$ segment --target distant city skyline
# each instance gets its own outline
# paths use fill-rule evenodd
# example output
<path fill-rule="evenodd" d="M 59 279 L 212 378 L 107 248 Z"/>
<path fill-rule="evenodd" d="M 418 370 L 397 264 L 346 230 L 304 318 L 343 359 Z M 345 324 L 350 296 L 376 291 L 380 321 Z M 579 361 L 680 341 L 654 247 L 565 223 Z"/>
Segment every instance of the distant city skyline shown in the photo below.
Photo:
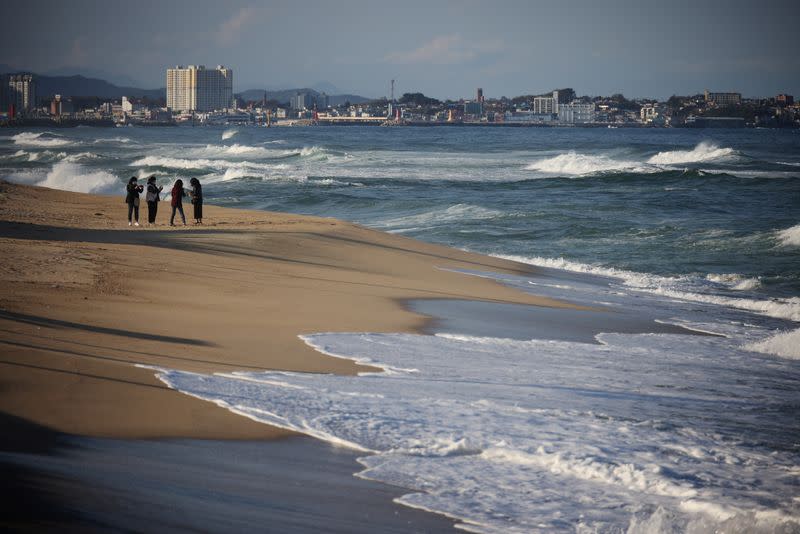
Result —
<path fill-rule="evenodd" d="M 487 98 L 543 93 L 559 87 L 574 87 L 578 94 L 665 98 L 673 94 L 697 94 L 704 90 L 740 92 L 745 97 L 800 93 L 800 37 L 795 26 L 800 17 L 800 3 L 774 0 L 759 2 L 732 1 L 662 2 L 623 0 L 611 2 L 529 2 L 509 0 L 491 4 L 470 0 L 458 2 L 442 1 L 372 2 L 349 0 L 333 3 L 306 1 L 300 6 L 293 2 L 125 2 L 6 1 L 5 12 L 13 14 L 14 23 L 0 34 L 1 63 L 43 74 L 81 73 L 100 76 L 118 84 L 154 88 L 165 87 L 165 69 L 178 64 L 227 65 L 235 70 L 233 91 L 267 88 L 320 87 L 372 97 L 389 96 L 389 79 L 396 79 L 396 95 L 417 91 L 436 98 L 473 98 L 476 87 L 483 87 Z"/>

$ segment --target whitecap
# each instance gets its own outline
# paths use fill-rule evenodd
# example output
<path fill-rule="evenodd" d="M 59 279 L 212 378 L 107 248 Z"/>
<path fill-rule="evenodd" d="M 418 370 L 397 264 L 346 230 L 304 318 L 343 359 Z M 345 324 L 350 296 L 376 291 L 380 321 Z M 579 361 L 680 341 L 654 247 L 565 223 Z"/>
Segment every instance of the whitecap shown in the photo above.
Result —
<path fill-rule="evenodd" d="M 66 161 L 61 161 L 54 164 L 49 172 L 45 174 L 41 172 L 18 173 L 7 176 L 8 181 L 68 191 L 98 194 L 110 194 L 122 190 L 123 186 L 118 178 L 109 172 L 101 170 L 89 170 L 77 163 Z"/>
<path fill-rule="evenodd" d="M 761 341 L 745 345 L 745 349 L 763 353 L 776 355 L 785 358 L 796 360 L 800 360 L 800 329 L 781 332 Z"/>
<path fill-rule="evenodd" d="M 523 256 L 498 254 L 494 256 L 536 266 L 551 268 L 621 279 L 626 287 L 674 299 L 705 303 L 749 311 L 776 318 L 800 321 L 800 297 L 761 299 L 727 296 L 701 292 L 689 277 L 668 277 L 576 262 L 562 258 L 527 257 Z M 743 284 L 738 290 L 755 289 L 755 282 L 742 280 Z"/>
<path fill-rule="evenodd" d="M 747 291 L 756 289 L 762 285 L 759 279 L 754 277 L 746 277 L 736 273 L 716 274 L 711 273 L 706 276 L 707 280 L 720 284 L 730 289 L 741 291 Z"/>
<path fill-rule="evenodd" d="M 724 159 L 736 155 L 735 149 L 725 147 L 721 148 L 714 144 L 707 142 L 701 142 L 691 150 L 682 150 L 666 151 L 660 152 L 650 158 L 646 163 L 657 165 L 670 165 L 696 163 Z"/>
<path fill-rule="evenodd" d="M 503 216 L 504 212 L 469 204 L 459 203 L 443 209 L 439 209 L 419 214 L 385 220 L 376 224 L 384 227 L 423 226 L 433 224 L 437 225 L 469 220 L 487 220 Z"/>
<path fill-rule="evenodd" d="M 541 160 L 530 164 L 525 167 L 526 170 L 536 171 L 550 175 L 563 176 L 580 176 L 600 173 L 626 171 L 640 173 L 655 172 L 656 169 L 646 167 L 634 161 L 613 159 L 604 155 L 583 154 L 570 151 L 570 152 Z"/>
<path fill-rule="evenodd" d="M 63 146 L 71 144 L 71 141 L 60 137 L 48 132 L 40 132 L 36 133 L 32 132 L 22 132 L 11 137 L 17 145 L 45 147 L 52 147 Z"/>
<path fill-rule="evenodd" d="M 791 227 L 786 229 L 780 230 L 776 232 L 777 237 L 780 242 L 782 246 L 791 247 L 796 247 L 800 246 L 800 224 Z"/>

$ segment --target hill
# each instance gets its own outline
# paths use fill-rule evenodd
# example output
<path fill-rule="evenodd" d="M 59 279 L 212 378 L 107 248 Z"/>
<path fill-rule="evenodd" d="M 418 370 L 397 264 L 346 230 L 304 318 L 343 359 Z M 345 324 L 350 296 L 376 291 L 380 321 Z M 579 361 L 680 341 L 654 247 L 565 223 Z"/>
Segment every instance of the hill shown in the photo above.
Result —
<path fill-rule="evenodd" d="M 309 94 L 314 98 L 318 97 L 321 93 L 311 88 L 294 88 L 296 89 L 272 90 L 266 90 L 266 96 L 267 100 L 274 100 L 282 104 L 288 104 L 292 96 L 299 92 Z M 358 104 L 367 102 L 373 100 L 357 95 L 346 94 L 332 95 L 328 94 L 330 106 L 338 106 L 348 101 L 353 104 Z M 265 90 L 261 89 L 250 89 L 235 95 L 245 101 L 259 101 L 263 99 Z"/>
<path fill-rule="evenodd" d="M 144 97 L 155 99 L 165 98 L 166 88 L 152 89 L 144 89 L 132 87 L 120 87 L 101 79 L 95 78 L 89 78 L 81 75 L 63 76 L 49 76 L 34 74 L 36 80 L 38 97 L 48 99 L 57 93 L 69 97 L 85 97 L 118 98 L 123 96 Z M 9 69 L 7 65 L 0 65 L 0 71 L 9 74 L 17 72 L 29 72 Z"/>

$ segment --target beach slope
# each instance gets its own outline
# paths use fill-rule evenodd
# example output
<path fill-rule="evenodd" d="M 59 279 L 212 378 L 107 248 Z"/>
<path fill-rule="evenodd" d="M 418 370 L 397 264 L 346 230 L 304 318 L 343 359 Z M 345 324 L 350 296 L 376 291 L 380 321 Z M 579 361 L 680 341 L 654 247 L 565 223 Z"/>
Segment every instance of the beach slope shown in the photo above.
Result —
<path fill-rule="evenodd" d="M 122 199 L 0 183 L 0 398 L 0 412 L 61 432 L 92 437 L 246 439 L 279 437 L 289 432 L 257 423 L 166 388 L 146 366 L 212 373 L 262 369 L 350 374 L 365 370 L 352 362 L 319 354 L 299 339 L 298 335 L 333 331 L 420 332 L 428 319 L 404 307 L 409 299 L 463 299 L 562 307 L 570 304 L 523 294 L 488 279 L 457 273 L 454 269 L 527 273 L 528 266 L 420 242 L 331 219 L 207 206 L 204 226 L 165 226 L 168 205 L 163 205 L 160 224 L 153 228 L 128 228 Z"/>

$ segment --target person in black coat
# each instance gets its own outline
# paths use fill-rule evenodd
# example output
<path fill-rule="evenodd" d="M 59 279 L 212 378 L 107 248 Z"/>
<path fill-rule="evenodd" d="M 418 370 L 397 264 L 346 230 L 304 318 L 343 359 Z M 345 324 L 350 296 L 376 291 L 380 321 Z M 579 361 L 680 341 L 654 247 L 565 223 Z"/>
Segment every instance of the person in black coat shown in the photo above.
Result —
<path fill-rule="evenodd" d="M 202 224 L 203 213 L 202 215 L 203 202 L 202 187 L 197 178 L 191 178 L 190 183 L 192 188 L 190 192 L 191 200 L 193 207 L 193 216 L 195 220 L 195 224 Z"/>
<path fill-rule="evenodd" d="M 160 193 L 163 189 L 163 186 L 156 186 L 156 178 L 154 174 L 147 180 L 147 190 L 146 199 L 148 207 L 148 223 L 154 226 L 157 213 L 158 203 L 160 200 Z"/>
<path fill-rule="evenodd" d="M 186 221 L 181 200 L 187 195 L 183 187 L 183 183 L 181 179 L 178 179 L 173 186 L 171 193 L 171 203 L 172 209 L 170 221 L 170 226 L 174 226 L 174 219 L 177 210 L 179 212 L 184 225 L 186 225 Z"/>
<path fill-rule="evenodd" d="M 138 178 L 132 175 L 127 185 L 127 189 L 126 202 L 128 206 L 128 225 L 136 224 L 134 225 L 139 227 L 139 207 L 140 201 L 139 194 L 143 191 L 144 187 L 138 184 Z M 135 224 L 133 221 L 132 215 L 135 216 Z"/>

